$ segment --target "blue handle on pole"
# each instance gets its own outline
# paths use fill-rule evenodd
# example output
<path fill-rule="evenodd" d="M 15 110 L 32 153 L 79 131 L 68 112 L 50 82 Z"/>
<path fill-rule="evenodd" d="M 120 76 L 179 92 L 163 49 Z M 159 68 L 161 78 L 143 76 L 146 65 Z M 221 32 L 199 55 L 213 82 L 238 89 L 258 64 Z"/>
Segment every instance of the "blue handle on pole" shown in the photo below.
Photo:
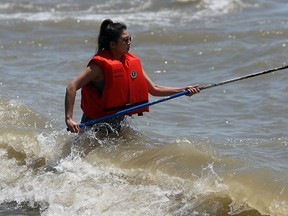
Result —
<path fill-rule="evenodd" d="M 130 112 L 138 109 L 156 104 L 162 102 L 175 98 L 188 94 L 189 92 L 188 90 L 184 90 L 184 91 L 159 99 L 151 102 L 146 102 L 146 103 L 135 106 L 119 111 L 115 113 L 111 114 L 95 119 L 91 120 L 81 123 L 79 123 L 79 127 L 81 128 L 86 126 L 90 126 L 105 120 L 122 115 L 126 114 Z"/>
<path fill-rule="evenodd" d="M 130 112 L 144 107 L 153 105 L 162 102 L 175 98 L 188 94 L 189 92 L 188 90 L 184 90 L 184 91 L 156 100 L 152 102 L 149 102 L 119 111 L 115 113 L 105 116 L 92 120 L 81 123 L 79 125 L 80 128 L 87 126 L 91 126 L 92 125 L 108 119 L 111 118 L 129 113 Z M 199 90 L 202 90 L 215 87 L 218 86 L 223 85 L 241 80 L 250 78 L 265 74 L 271 73 L 277 71 L 288 69 L 288 65 L 284 65 L 286 66 L 271 69 L 251 74 L 245 76 L 239 77 L 233 79 L 225 80 L 221 82 L 207 85 L 208 86 L 199 87 Z"/>

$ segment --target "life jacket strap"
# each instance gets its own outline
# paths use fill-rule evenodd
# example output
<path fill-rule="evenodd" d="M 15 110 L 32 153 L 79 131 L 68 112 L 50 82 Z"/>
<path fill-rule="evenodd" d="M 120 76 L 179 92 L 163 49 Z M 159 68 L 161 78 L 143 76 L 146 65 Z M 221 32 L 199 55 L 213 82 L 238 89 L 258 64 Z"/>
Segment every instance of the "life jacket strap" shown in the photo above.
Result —
<path fill-rule="evenodd" d="M 104 111 L 107 112 L 119 110 L 123 110 L 126 109 L 139 105 L 150 102 L 148 100 L 144 100 L 146 101 L 143 101 L 131 104 L 128 104 L 121 106 L 109 108 L 104 108 Z"/>

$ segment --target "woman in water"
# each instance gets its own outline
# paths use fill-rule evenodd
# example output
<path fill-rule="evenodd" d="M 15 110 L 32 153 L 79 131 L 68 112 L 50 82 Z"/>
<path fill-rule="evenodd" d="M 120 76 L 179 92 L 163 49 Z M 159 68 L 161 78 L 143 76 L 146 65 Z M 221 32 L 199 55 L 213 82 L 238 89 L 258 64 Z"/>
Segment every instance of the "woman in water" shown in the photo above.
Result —
<path fill-rule="evenodd" d="M 102 22 L 98 39 L 98 49 L 96 54 L 89 62 L 87 66 L 66 88 L 65 105 L 65 119 L 67 127 L 72 133 L 76 133 L 80 132 L 80 128 L 77 122 L 73 120 L 73 111 L 75 100 L 77 90 L 81 88 L 81 107 L 83 111 L 81 122 L 83 122 L 104 116 L 132 106 L 148 102 L 148 93 L 154 96 L 168 96 L 185 90 L 189 90 L 188 97 L 200 92 L 198 85 L 181 87 L 179 88 L 156 85 L 148 76 L 143 69 L 139 59 L 130 52 L 131 41 L 131 37 L 128 32 L 126 25 L 122 23 L 114 23 L 111 19 L 107 19 Z M 111 125 L 116 130 L 120 130 L 120 124 L 123 120 L 125 116 L 119 116 L 112 119 L 109 119 L 104 122 Z M 146 107 L 127 114 L 130 115 L 136 114 L 140 115 L 144 112 L 149 111 L 149 107 Z"/>

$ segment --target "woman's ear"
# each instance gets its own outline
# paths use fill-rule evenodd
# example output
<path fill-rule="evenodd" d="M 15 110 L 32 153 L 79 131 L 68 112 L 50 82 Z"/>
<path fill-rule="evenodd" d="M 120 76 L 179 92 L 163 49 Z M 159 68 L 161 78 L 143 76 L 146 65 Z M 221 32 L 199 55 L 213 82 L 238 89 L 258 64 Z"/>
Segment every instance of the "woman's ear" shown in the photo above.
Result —
<path fill-rule="evenodd" d="M 115 41 L 110 41 L 109 45 L 111 49 L 116 48 L 117 44 Z"/>

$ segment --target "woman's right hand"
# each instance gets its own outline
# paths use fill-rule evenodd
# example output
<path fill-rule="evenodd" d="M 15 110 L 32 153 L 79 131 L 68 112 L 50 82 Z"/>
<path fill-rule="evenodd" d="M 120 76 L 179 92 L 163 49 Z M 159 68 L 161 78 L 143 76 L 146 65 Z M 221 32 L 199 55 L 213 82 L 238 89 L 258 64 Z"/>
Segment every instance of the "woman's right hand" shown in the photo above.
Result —
<path fill-rule="evenodd" d="M 66 118 L 66 124 L 69 131 L 73 133 L 78 133 L 80 132 L 80 128 L 77 122 L 75 122 L 72 118 L 68 118 L 67 120 Z"/>

